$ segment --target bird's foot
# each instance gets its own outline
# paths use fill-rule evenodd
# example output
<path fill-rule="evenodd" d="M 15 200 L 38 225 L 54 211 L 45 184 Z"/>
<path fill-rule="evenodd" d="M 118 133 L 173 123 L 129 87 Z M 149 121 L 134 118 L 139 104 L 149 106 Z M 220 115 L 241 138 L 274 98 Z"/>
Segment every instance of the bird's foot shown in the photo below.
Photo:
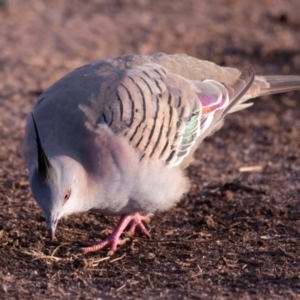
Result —
<path fill-rule="evenodd" d="M 135 234 L 137 228 L 142 234 L 143 234 L 149 237 L 150 239 L 150 235 L 148 231 L 142 222 L 149 223 L 151 220 L 149 216 L 141 216 L 140 214 L 136 214 L 134 218 L 130 221 L 127 227 L 128 229 L 125 233 L 126 236 L 131 237 Z"/>
<path fill-rule="evenodd" d="M 128 227 L 128 232 L 126 232 L 126 235 L 133 236 L 137 228 L 141 233 L 150 237 L 149 233 L 142 222 L 150 223 L 150 216 L 141 216 L 138 212 L 134 215 L 122 215 L 117 225 L 110 236 L 100 242 L 90 243 L 82 249 L 84 253 L 92 252 L 97 251 L 106 247 L 111 247 L 107 255 L 113 255 L 116 250 L 118 245 L 122 245 L 126 243 L 127 239 L 122 240 L 120 237 L 124 230 Z"/>

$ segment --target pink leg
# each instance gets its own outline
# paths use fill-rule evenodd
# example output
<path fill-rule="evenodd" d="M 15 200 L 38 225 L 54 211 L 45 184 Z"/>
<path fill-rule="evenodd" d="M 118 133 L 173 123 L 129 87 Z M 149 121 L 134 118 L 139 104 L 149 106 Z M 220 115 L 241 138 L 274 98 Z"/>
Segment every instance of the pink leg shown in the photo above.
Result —
<path fill-rule="evenodd" d="M 83 248 L 83 253 L 93 252 L 102 249 L 107 246 L 110 247 L 110 252 L 109 250 L 108 255 L 113 255 L 116 250 L 118 245 L 123 245 L 127 240 L 121 240 L 120 237 L 124 230 L 129 226 L 129 230 L 128 232 L 131 237 L 135 233 L 136 228 L 140 230 L 144 234 L 150 237 L 149 233 L 141 221 L 149 222 L 150 218 L 146 216 L 142 216 L 137 213 L 134 215 L 122 215 L 117 225 L 109 237 L 100 242 L 93 243 L 88 246 Z"/>

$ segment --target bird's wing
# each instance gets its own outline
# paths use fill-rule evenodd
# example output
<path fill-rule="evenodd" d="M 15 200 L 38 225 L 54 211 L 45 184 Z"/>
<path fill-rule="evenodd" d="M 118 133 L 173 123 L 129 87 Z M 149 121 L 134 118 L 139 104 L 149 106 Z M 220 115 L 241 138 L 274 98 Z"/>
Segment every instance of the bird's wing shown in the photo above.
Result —
<path fill-rule="evenodd" d="M 120 79 L 110 100 L 101 110 L 97 123 L 107 125 L 117 134 L 123 135 L 135 149 L 140 152 L 141 159 L 156 160 L 162 161 L 170 166 L 179 165 L 189 154 L 203 134 L 208 135 L 212 125 L 216 126 L 223 117 L 221 114 L 216 121 L 215 113 L 235 105 L 248 88 L 247 82 L 237 89 L 233 86 L 227 89 L 223 84 L 210 79 L 199 81 L 188 80 L 181 76 L 170 72 L 165 68 L 156 64 L 146 64 L 139 66 L 130 67 L 125 70 L 114 70 L 121 73 L 117 75 Z M 229 99 L 233 100 L 231 105 Z"/>

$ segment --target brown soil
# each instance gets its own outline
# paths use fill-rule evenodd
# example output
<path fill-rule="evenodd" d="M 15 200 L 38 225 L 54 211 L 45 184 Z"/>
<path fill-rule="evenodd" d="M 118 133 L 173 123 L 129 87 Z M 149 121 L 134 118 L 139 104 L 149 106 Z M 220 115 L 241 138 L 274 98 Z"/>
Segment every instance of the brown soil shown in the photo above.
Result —
<path fill-rule="evenodd" d="M 79 240 L 98 240 L 105 237 L 104 229 L 113 227 L 117 220 L 93 213 L 66 218 L 59 223 L 56 242 L 50 242 L 46 236 L 44 218 L 31 196 L 21 152 L 25 117 L 40 93 L 52 83 L 71 70 L 85 63 L 126 53 L 181 52 L 228 66 L 244 67 L 251 64 L 258 73 L 279 74 L 300 74 L 300 0 L 207 1 L 189 0 L 156 1 L 144 0 L 35 1 L 3 0 L 0 4 L 0 168 L 0 299 L 7 299 L 111 299 L 155 299 L 160 298 L 183 299 L 294 299 L 300 296 L 300 152 L 300 114 L 299 93 L 290 93 L 256 100 L 253 107 L 228 117 L 224 127 L 202 144 L 188 173 L 192 180 L 192 190 L 174 209 L 154 216 L 149 227 L 153 239 L 149 240 L 138 235 L 118 250 L 114 256 L 106 259 L 106 251 L 83 255 L 74 247 Z M 240 167 L 261 166 L 261 171 L 240 172 Z"/>

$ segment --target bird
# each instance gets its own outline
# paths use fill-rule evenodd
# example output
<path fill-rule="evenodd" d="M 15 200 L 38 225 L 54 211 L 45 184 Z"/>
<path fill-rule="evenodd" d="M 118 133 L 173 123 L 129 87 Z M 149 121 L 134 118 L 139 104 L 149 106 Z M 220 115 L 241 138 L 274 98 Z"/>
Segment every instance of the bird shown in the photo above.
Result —
<path fill-rule="evenodd" d="M 23 153 L 29 174 L 30 187 L 34 198 L 44 214 L 50 238 L 54 238 L 57 225 L 61 217 L 77 213 L 83 213 L 91 210 L 106 215 L 120 217 L 119 222 L 110 235 L 102 241 L 84 243 L 83 252 L 86 253 L 108 248 L 108 254 L 113 255 L 118 247 L 127 241 L 120 236 L 126 231 L 127 236 L 133 236 L 137 230 L 146 236 L 150 235 L 144 223 L 148 223 L 153 213 L 170 209 L 189 191 L 190 183 L 185 171 L 192 159 L 195 151 L 204 139 L 222 127 L 226 115 L 246 108 L 252 105 L 247 100 L 265 95 L 296 90 L 300 89 L 300 75 L 273 75 L 257 76 L 251 66 L 241 71 L 235 68 L 223 67 L 211 62 L 199 59 L 183 54 L 155 53 L 151 55 L 143 54 L 130 54 L 85 65 L 74 70 L 59 80 L 41 94 L 26 119 Z"/>

